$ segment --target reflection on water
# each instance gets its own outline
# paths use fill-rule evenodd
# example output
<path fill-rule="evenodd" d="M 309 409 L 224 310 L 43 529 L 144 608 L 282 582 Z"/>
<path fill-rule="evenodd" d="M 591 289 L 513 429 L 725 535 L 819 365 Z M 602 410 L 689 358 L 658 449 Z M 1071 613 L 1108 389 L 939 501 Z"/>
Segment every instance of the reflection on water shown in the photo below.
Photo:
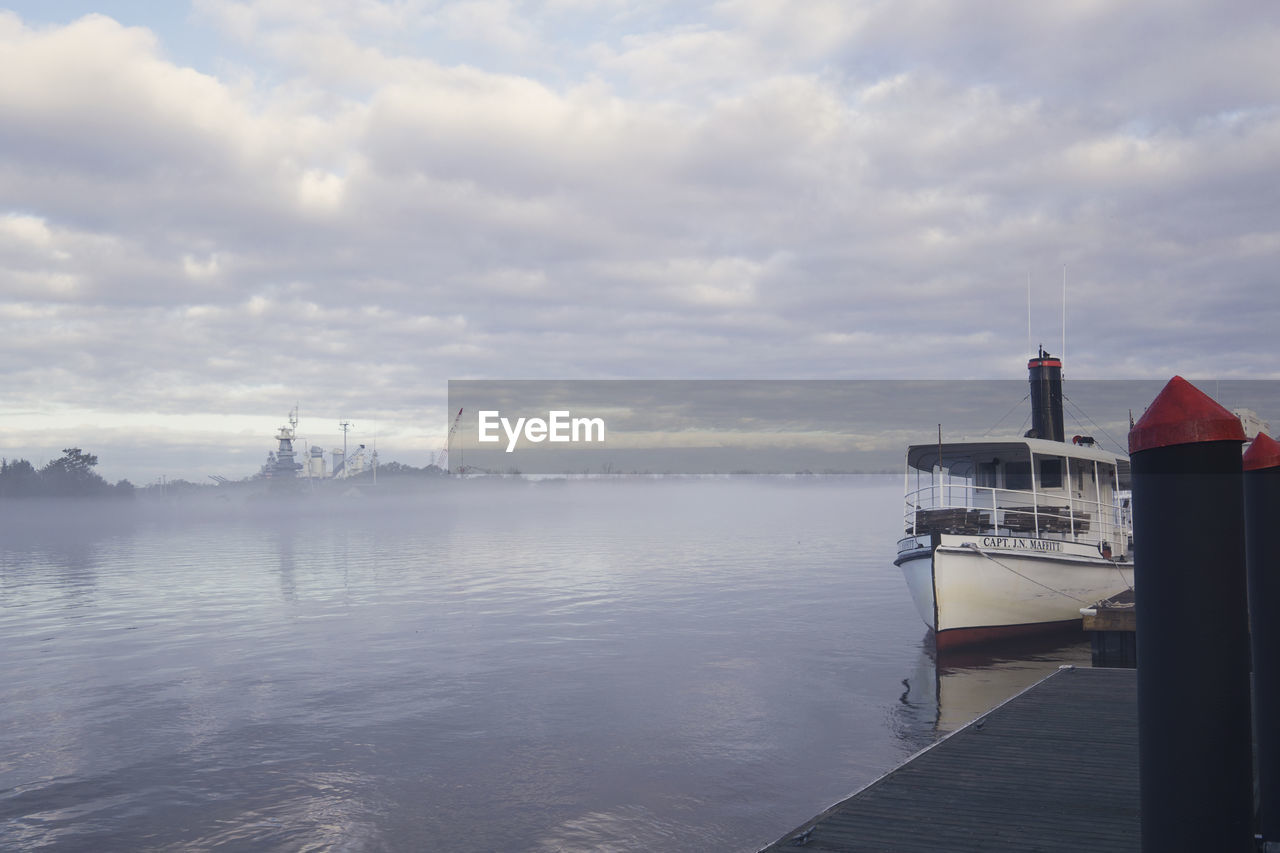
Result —
<path fill-rule="evenodd" d="M 934 664 L 892 556 L 901 484 L 891 476 L 836 483 L 583 484 L 492 488 L 465 482 L 415 500 L 146 509 L 102 515 L 0 516 L 0 697 L 0 835 L 7 847 L 79 850 L 193 848 L 402 850 L 754 850 L 879 775 L 956 723 L 1031 681 L 1060 651 L 1035 652 L 1046 660 Z"/>
<path fill-rule="evenodd" d="M 297 600 L 297 593 L 295 577 L 295 558 L 294 554 L 296 539 L 299 534 L 292 519 L 277 528 L 275 548 L 279 559 L 278 568 L 281 596 L 283 600 L 292 602 Z"/>
<path fill-rule="evenodd" d="M 922 643 L 913 674 L 901 681 L 904 689 L 900 697 L 895 722 L 900 737 L 926 747 L 936 737 L 955 731 L 1009 698 L 1046 677 L 1063 665 L 1090 666 L 1091 656 L 1089 641 L 1077 632 L 1037 638 L 1022 638 L 970 649 L 955 649 L 938 652 L 929 637 Z"/>

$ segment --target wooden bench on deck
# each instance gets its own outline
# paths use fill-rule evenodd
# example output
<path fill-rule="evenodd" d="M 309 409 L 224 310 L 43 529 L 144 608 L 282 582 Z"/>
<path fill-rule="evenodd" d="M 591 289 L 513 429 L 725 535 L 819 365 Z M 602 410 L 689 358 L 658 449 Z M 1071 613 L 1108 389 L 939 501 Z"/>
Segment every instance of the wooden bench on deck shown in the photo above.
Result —
<path fill-rule="evenodd" d="M 977 509 L 955 508 L 917 509 L 915 520 L 915 534 L 935 533 L 966 534 L 975 534 L 994 530 L 989 513 Z"/>
<path fill-rule="evenodd" d="M 1067 506 L 1042 505 L 1038 507 L 1028 506 L 1013 506 L 1003 508 L 1003 522 L 1001 526 L 1012 532 L 1036 532 L 1038 515 L 1039 533 L 1079 534 L 1088 532 L 1090 515 L 1084 512 L 1077 512 L 1072 517 Z"/>

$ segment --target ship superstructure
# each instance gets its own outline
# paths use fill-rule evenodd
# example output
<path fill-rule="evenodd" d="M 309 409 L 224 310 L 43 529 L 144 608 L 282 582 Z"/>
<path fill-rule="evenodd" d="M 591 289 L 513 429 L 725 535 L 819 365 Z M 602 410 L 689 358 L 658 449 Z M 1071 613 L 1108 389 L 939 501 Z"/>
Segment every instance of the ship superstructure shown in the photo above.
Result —
<path fill-rule="evenodd" d="M 277 433 L 276 438 L 279 444 L 273 458 L 269 458 L 269 470 L 265 473 L 273 479 L 295 478 L 298 471 L 303 470 L 303 465 L 295 460 L 295 453 L 293 446 L 298 420 L 298 414 L 296 406 L 290 413 L 288 426 L 282 426 Z"/>

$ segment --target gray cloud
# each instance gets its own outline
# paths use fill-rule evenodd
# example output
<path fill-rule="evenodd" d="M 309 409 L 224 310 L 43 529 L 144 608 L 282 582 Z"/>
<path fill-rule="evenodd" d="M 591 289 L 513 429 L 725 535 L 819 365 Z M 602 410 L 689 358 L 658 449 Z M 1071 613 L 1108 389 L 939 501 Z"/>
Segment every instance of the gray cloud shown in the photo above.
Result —
<path fill-rule="evenodd" d="M 352 416 L 383 423 L 391 457 L 422 464 L 442 442 L 447 378 L 1020 378 L 1026 354 L 1026 276 L 1033 274 L 1035 342 L 1058 348 L 1062 265 L 1069 273 L 1068 377 L 1280 377 L 1267 346 L 1279 315 L 1276 166 L 1280 126 L 1272 58 L 1280 47 L 1277 13 L 1256 4 L 1012 7 L 1005 4 L 724 2 L 712 4 L 325 3 L 198 1 L 185 25 L 122 26 L 104 1 L 101 15 L 52 23 L 0 13 L 0 334 L 5 411 L 46 413 L 44 422 L 9 416 L 0 426 L 4 455 L 47 455 L 47 429 L 122 413 L 155 419 L 139 446 L 187 446 L 169 418 L 185 412 L 208 420 L 207 463 L 159 453 L 143 474 L 230 470 L 244 453 L 265 454 L 271 440 L 216 428 L 218 415 L 279 419 L 298 400 L 321 424 Z M 196 33 L 226 60 L 182 55 Z"/>

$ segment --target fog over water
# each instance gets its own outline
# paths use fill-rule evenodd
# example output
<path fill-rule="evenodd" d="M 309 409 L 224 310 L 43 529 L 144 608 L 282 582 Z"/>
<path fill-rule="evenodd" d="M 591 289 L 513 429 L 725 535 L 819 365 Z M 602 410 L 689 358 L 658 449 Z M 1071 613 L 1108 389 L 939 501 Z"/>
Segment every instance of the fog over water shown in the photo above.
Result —
<path fill-rule="evenodd" d="M 80 505 L 6 510 L 0 525 L 0 837 L 5 847 L 71 850 L 209 849 L 468 850 L 756 850 L 893 766 L 946 731 L 1067 660 L 1088 660 L 1081 644 L 1032 648 L 1026 661 L 976 656 L 936 666 L 892 556 L 900 518 L 900 478 L 863 476 L 813 481 L 493 483 L 453 481 L 414 498 L 115 505 L 99 514 Z"/>

